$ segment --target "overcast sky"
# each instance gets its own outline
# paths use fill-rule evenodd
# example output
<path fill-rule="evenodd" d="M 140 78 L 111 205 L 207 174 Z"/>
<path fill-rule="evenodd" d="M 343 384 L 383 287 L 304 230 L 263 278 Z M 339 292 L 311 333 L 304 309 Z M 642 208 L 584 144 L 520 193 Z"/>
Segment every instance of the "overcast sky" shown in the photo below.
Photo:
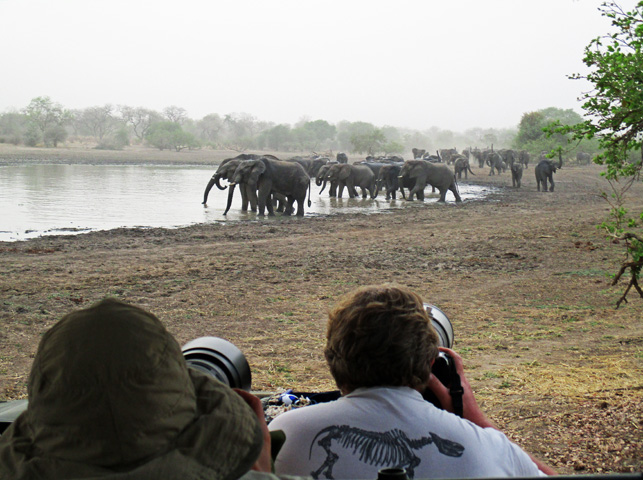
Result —
<path fill-rule="evenodd" d="M 585 72 L 583 50 L 590 40 L 609 31 L 610 21 L 599 14 L 600 0 L 230 0 L 0 0 L 0 112 L 26 107 L 34 96 L 47 96 L 67 108 L 79 109 L 106 104 L 140 106 L 161 111 L 170 104 L 184 108 L 193 120 L 211 113 L 247 112 L 264 121 L 293 124 L 302 119 L 323 119 L 333 123 L 345 120 L 424 130 L 433 126 L 460 132 L 472 127 L 493 128 L 516 127 L 524 113 L 552 107 L 582 111 L 577 97 L 589 87 L 585 82 L 566 78 L 569 74 Z M 619 4 L 631 10 L 636 0 L 619 0 Z"/>

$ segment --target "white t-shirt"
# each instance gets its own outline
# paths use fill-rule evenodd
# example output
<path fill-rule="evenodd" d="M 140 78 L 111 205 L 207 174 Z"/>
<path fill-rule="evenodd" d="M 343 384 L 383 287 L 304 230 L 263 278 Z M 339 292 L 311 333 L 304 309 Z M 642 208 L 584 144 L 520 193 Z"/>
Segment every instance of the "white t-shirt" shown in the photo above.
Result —
<path fill-rule="evenodd" d="M 315 478 L 352 479 L 376 479 L 378 470 L 387 467 L 404 467 L 411 479 L 531 476 L 543 475 L 528 455 L 498 430 L 480 427 L 455 415 L 440 409 L 424 399 L 416 390 L 405 387 L 359 388 L 336 401 L 299 408 L 277 416 L 269 425 L 269 430 L 283 430 L 287 438 L 276 459 L 275 468 L 277 474 L 311 476 Z"/>

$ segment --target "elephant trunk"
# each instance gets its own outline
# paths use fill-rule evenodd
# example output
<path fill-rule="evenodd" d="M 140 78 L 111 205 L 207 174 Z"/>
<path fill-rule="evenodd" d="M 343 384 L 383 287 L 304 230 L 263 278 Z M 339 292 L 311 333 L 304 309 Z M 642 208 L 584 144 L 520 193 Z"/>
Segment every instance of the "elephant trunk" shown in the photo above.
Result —
<path fill-rule="evenodd" d="M 229 210 L 231 206 L 235 185 L 237 184 L 231 183 L 230 186 L 227 203 L 226 208 L 223 214 L 225 216 Z"/>
<path fill-rule="evenodd" d="M 559 154 L 559 161 L 558 168 L 562 168 L 562 155 L 560 151 L 558 152 Z"/>
<path fill-rule="evenodd" d="M 321 195 L 321 194 L 325 188 L 326 186 L 326 180 L 321 181 L 321 180 L 319 181 L 322 183 L 318 183 L 318 185 L 322 185 L 322 187 L 320 191 L 319 190 L 319 195 Z"/>
<path fill-rule="evenodd" d="M 220 174 L 215 174 L 213 178 L 216 186 L 221 190 L 224 190 L 228 187 L 226 186 L 221 186 L 220 182 L 221 176 Z"/>
<path fill-rule="evenodd" d="M 202 204 L 205 205 L 207 201 L 208 196 L 211 189 L 216 182 L 215 177 L 213 176 L 208 183 L 205 190 Z"/>

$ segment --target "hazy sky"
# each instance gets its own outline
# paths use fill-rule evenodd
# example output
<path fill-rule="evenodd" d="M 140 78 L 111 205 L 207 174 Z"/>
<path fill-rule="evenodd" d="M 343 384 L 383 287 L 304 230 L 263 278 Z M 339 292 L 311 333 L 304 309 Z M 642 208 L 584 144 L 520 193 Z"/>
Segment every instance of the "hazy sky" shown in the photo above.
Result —
<path fill-rule="evenodd" d="M 68 108 L 79 109 L 106 104 L 140 106 L 161 111 L 169 105 L 183 107 L 194 120 L 211 113 L 249 112 L 260 120 L 292 124 L 302 119 L 323 119 L 333 123 L 345 120 L 424 130 L 433 126 L 460 132 L 472 127 L 515 127 L 524 113 L 549 107 L 570 108 L 582 113 L 577 97 L 589 88 L 586 82 L 567 79 L 567 75 L 584 72 L 583 50 L 592 38 L 608 32 L 611 23 L 598 12 L 601 0 L 228 0 L 0 0 L 0 112 L 24 108 L 35 96 L 46 96 Z M 630 10 L 636 0 L 619 0 L 619 4 Z"/>

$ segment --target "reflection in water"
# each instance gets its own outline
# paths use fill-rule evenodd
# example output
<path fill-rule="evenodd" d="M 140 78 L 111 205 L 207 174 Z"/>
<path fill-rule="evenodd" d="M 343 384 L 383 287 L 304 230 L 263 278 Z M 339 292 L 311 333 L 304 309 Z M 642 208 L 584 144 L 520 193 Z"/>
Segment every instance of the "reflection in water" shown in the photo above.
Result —
<path fill-rule="evenodd" d="M 67 234 L 124 227 L 178 227 L 201 223 L 217 223 L 233 221 L 255 221 L 261 218 L 252 212 L 242 212 L 240 196 L 237 191 L 230 211 L 223 217 L 228 189 L 222 191 L 215 187 L 210 192 L 207 206 L 201 204 L 205 187 L 217 167 L 199 166 L 109 166 L 79 165 L 26 165 L 26 166 L 0 166 L 0 241 L 14 241 L 50 234 Z M 306 216 L 361 212 L 369 214 L 416 205 L 420 202 L 407 202 L 401 199 L 386 201 L 383 194 L 376 199 L 350 198 L 337 199 L 318 194 L 320 188 L 313 183 L 311 195 L 312 206 L 306 209 Z M 463 200 L 481 198 L 490 192 L 489 188 L 462 184 L 459 189 Z M 425 203 L 437 201 L 438 195 L 427 193 Z M 449 191 L 446 202 L 453 202 L 454 198 Z"/>

